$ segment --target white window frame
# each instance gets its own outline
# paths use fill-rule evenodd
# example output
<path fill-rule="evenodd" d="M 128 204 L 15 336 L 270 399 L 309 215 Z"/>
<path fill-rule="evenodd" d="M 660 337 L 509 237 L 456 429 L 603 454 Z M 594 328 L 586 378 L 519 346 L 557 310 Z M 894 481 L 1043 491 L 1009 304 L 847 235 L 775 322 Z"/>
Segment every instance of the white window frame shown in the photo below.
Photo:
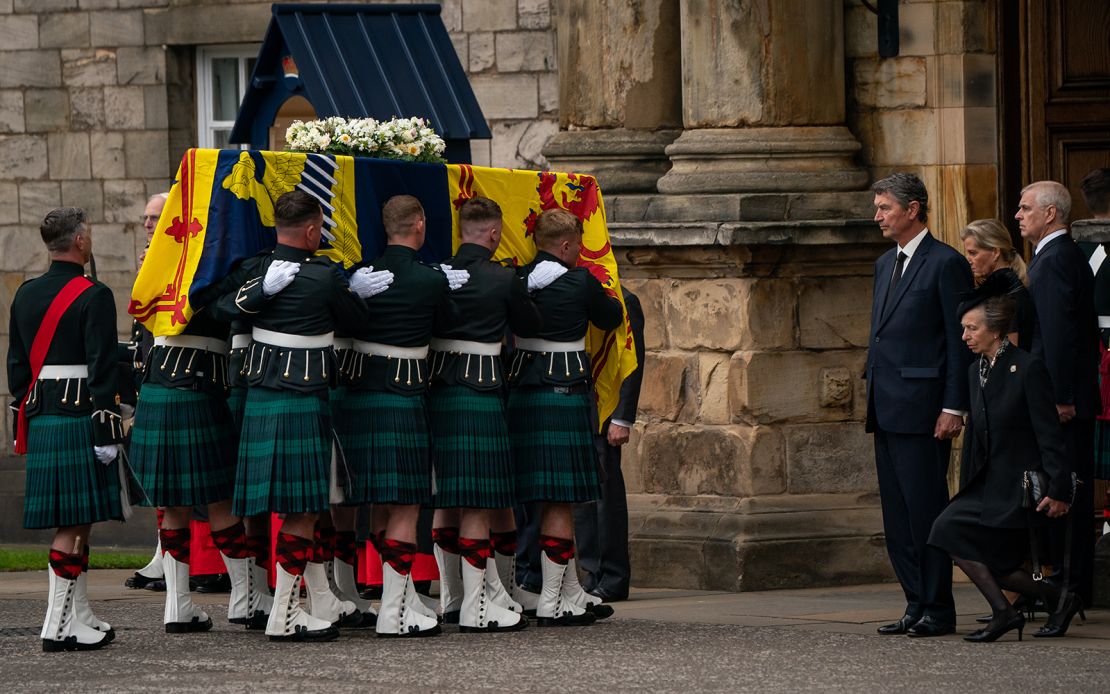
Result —
<path fill-rule="evenodd" d="M 248 60 L 257 58 L 261 43 L 198 46 L 196 53 L 197 117 L 197 146 L 203 148 L 216 148 L 213 129 L 232 129 L 234 120 L 217 120 L 213 118 L 212 87 L 212 60 L 218 58 L 237 58 L 239 71 L 239 105 L 241 106 L 251 76 L 247 68 Z M 250 146 L 244 144 L 231 147 L 245 149 Z"/>

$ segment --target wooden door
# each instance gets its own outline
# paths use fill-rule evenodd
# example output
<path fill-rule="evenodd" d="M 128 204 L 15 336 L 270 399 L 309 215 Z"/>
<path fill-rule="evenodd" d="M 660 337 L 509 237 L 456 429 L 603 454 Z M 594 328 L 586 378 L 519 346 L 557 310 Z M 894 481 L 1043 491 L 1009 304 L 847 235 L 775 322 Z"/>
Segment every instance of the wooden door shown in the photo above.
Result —
<path fill-rule="evenodd" d="M 1051 179 L 1064 183 L 1073 194 L 1073 220 L 1090 216 L 1080 194 L 1079 183 L 1090 169 L 1110 166 L 1110 2 L 1083 0 L 1023 0 L 999 2 L 999 30 L 1002 151 L 1000 178 L 1003 220 L 1012 218 L 1023 185 L 1036 180 Z"/>

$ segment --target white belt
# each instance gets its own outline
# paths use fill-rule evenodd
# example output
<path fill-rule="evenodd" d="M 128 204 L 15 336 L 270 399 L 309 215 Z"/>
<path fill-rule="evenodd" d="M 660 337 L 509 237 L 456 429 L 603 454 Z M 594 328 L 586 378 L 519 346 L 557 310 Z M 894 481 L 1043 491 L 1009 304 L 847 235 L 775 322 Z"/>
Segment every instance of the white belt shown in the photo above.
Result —
<path fill-rule="evenodd" d="M 333 340 L 333 346 L 335 350 L 347 350 L 352 349 L 354 341 L 352 338 L 334 337 Z"/>
<path fill-rule="evenodd" d="M 44 365 L 40 370 L 38 377 L 40 380 L 51 379 L 88 378 L 88 369 L 87 365 L 81 364 L 77 365 Z"/>
<path fill-rule="evenodd" d="M 404 347 L 358 340 L 353 340 L 353 349 L 363 354 L 403 359 L 423 359 L 427 357 L 429 350 L 427 345 L 416 347 Z"/>
<path fill-rule="evenodd" d="M 1110 316 L 1098 316 L 1098 328 L 1110 328 Z"/>
<path fill-rule="evenodd" d="M 440 352 L 449 352 L 464 353 L 485 356 L 499 356 L 501 352 L 501 342 L 486 343 L 466 340 L 436 338 L 432 338 L 431 343 L 431 349 Z"/>
<path fill-rule="evenodd" d="M 535 338 L 527 338 L 514 336 L 517 348 L 537 352 L 576 352 L 585 350 L 585 343 L 584 338 L 575 341 L 565 342 L 552 341 Z"/>
<path fill-rule="evenodd" d="M 249 347 L 252 337 L 250 334 L 235 334 L 231 336 L 231 349 L 235 350 L 242 349 Z"/>
<path fill-rule="evenodd" d="M 154 342 L 156 346 L 179 347 L 197 349 L 219 354 L 226 355 L 227 349 L 226 342 L 213 338 L 190 335 L 172 335 L 170 336 L 159 336 L 155 337 Z"/>
<path fill-rule="evenodd" d="M 314 349 L 332 347 L 334 340 L 334 332 L 316 335 L 302 335 L 290 334 L 253 327 L 252 334 L 254 341 L 274 346 L 296 349 Z"/>

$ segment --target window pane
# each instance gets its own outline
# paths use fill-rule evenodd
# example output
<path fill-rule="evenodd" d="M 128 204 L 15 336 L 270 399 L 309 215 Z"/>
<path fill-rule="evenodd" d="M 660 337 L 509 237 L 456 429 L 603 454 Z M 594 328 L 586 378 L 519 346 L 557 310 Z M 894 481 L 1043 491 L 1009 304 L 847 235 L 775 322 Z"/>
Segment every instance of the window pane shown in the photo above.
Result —
<path fill-rule="evenodd" d="M 239 72 L 238 58 L 213 58 L 212 63 L 212 120 L 235 120 L 239 101 Z"/>
<path fill-rule="evenodd" d="M 229 141 L 231 130 L 229 129 L 214 129 L 212 132 L 212 147 L 220 149 L 232 148 Z"/>

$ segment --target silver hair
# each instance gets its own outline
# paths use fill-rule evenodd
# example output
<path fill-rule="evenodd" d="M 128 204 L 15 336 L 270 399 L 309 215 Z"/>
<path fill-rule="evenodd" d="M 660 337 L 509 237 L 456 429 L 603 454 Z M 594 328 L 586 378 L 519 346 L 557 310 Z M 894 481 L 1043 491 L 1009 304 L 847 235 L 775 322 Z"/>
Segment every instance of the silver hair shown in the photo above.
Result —
<path fill-rule="evenodd" d="M 987 299 L 980 306 L 984 312 L 984 322 L 986 327 L 990 332 L 1005 335 L 1011 331 L 1016 310 L 1016 301 L 1008 295 L 994 296 Z"/>
<path fill-rule="evenodd" d="M 1051 205 L 1057 209 L 1056 221 L 1065 225 L 1069 223 L 1072 204 L 1071 195 L 1065 186 L 1055 181 L 1044 180 L 1032 183 L 1024 187 L 1021 191 L 1022 197 L 1028 192 L 1032 192 L 1037 205 L 1043 208 Z"/>
<path fill-rule="evenodd" d="M 161 192 L 150 196 L 147 201 L 148 204 L 156 199 L 161 199 L 164 201 L 168 200 L 169 194 L 168 192 Z"/>
<path fill-rule="evenodd" d="M 919 204 L 919 211 L 916 217 L 918 221 L 926 222 L 928 213 L 928 192 L 923 182 L 913 173 L 897 172 L 875 182 L 870 189 L 873 194 L 889 194 L 904 208 L 908 208 L 909 204 L 916 200 Z"/>
<path fill-rule="evenodd" d="M 87 216 L 85 210 L 75 207 L 62 207 L 49 211 L 40 226 L 40 234 L 49 251 L 59 253 L 68 251 L 72 246 L 77 235 L 87 229 Z"/>

